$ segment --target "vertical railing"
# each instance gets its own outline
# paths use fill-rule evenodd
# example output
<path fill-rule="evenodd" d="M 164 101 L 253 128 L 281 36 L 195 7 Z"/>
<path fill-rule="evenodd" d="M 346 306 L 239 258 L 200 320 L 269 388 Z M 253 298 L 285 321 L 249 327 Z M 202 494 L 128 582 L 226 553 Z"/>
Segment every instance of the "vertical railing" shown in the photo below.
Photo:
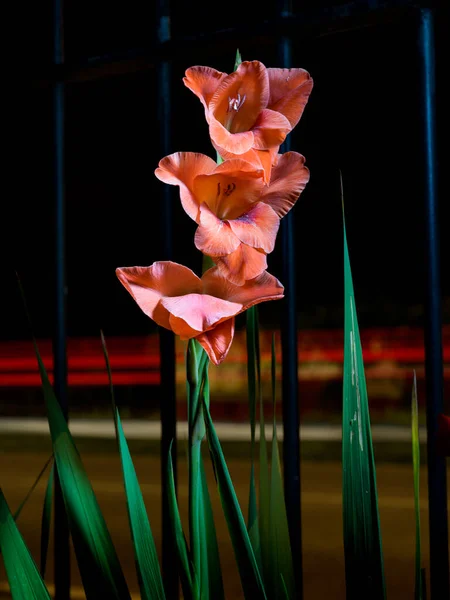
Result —
<path fill-rule="evenodd" d="M 65 90 L 64 81 L 56 78 L 53 84 L 53 100 L 54 192 L 55 196 L 54 211 L 55 251 L 55 315 L 53 349 L 54 371 L 54 389 L 65 417 L 68 418 L 66 331 L 66 231 L 65 206 L 65 106 L 64 102 Z M 70 596 L 70 558 L 69 531 L 62 493 L 56 470 L 54 498 L 55 510 L 54 545 L 54 576 L 56 600 L 68 600 Z M 64 41 L 63 0 L 53 0 L 53 61 L 55 70 L 64 63 Z"/>
<path fill-rule="evenodd" d="M 174 333 L 160 327 L 161 384 L 160 389 L 161 441 L 161 480 L 162 490 L 168 490 L 167 468 L 170 445 L 172 444 L 172 457 L 175 481 L 177 480 L 176 400 L 176 390 L 175 386 L 176 376 L 175 345 Z M 163 492 L 162 497 L 162 563 L 163 579 L 167 600 L 176 600 L 179 596 L 179 590 L 176 547 L 173 535 L 167 496 Z M 161 157 L 167 155 L 171 150 L 171 66 L 169 60 L 159 60 L 157 67 L 158 116 Z M 172 219 L 172 187 L 164 184 L 161 188 L 161 213 L 162 258 L 166 260 L 173 260 Z M 171 39 L 170 22 L 170 7 L 169 0 L 157 0 L 157 36 L 160 48 Z"/>
<path fill-rule="evenodd" d="M 294 560 L 294 572 L 296 580 L 297 599 L 303 598 L 302 542 L 301 527 L 301 495 L 299 417 L 298 380 L 298 363 L 296 269 L 296 259 L 294 233 L 294 211 L 290 211 L 281 221 L 282 279 L 285 289 L 284 307 L 281 328 L 282 360 L 282 408 L 284 437 L 283 438 L 283 460 L 285 499 L 292 555 Z M 278 53 L 281 66 L 287 68 L 292 67 L 292 44 L 289 37 L 283 34 L 278 38 Z M 290 0 L 278 0 L 277 6 L 278 12 L 277 17 L 283 32 L 282 21 L 292 16 Z M 282 151 L 290 151 L 290 138 L 288 137 L 283 145 Z"/>
<path fill-rule="evenodd" d="M 435 83 L 435 56 L 434 19 L 432 9 L 420 9 L 419 30 L 419 50 L 421 77 L 424 162 L 424 179 L 426 246 L 425 358 L 426 378 L 428 489 L 429 507 L 430 551 L 430 578 L 431 600 L 450 598 L 447 496 L 446 458 L 437 454 L 436 440 L 439 414 L 443 411 L 443 369 L 441 307 L 441 301 L 437 183 Z"/>

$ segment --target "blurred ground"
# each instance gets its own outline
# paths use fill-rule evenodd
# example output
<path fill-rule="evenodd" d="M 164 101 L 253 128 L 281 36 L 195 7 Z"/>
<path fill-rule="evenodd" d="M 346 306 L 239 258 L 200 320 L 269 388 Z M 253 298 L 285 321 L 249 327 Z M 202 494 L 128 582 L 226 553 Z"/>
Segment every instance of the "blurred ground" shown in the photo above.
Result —
<path fill-rule="evenodd" d="M 305 600 L 332 598 L 336 600 L 345 598 L 342 534 L 341 470 L 338 453 L 335 460 L 302 460 L 302 497 L 304 596 Z M 410 464 L 379 461 L 377 471 L 380 511 L 386 571 L 388 598 L 398 600 L 413 598 L 414 556 L 414 523 L 412 473 Z M 110 530 L 131 589 L 137 592 L 137 587 L 119 462 L 117 453 L 94 448 L 80 447 L 82 456 Z M 6 459 L 6 448 L 0 451 L 0 482 L 11 509 L 15 510 L 49 456 L 48 449 L 30 451 L 23 447 L 15 450 L 11 441 Z M 160 467 L 158 457 L 154 454 L 134 452 L 134 459 L 158 550 L 161 544 L 160 507 Z M 226 598 L 237 600 L 243 598 L 231 545 L 216 492 L 212 472 L 207 461 L 208 473 L 217 525 L 226 593 Z M 45 482 L 39 484 L 20 517 L 18 525 L 35 558 L 39 560 L 39 530 Z M 229 454 L 228 464 L 244 515 L 246 511 L 249 462 L 241 451 L 241 458 L 236 458 L 236 453 Z M 428 542 L 426 482 L 426 470 L 423 466 L 421 474 L 421 507 L 423 542 L 423 566 L 428 567 Z M 180 448 L 178 495 L 183 522 L 187 524 L 187 472 Z M 73 599 L 84 598 L 75 562 L 73 568 Z M 6 599 L 7 584 L 2 564 L 0 568 L 0 589 Z M 47 581 L 52 581 L 53 568 L 51 550 Z"/>

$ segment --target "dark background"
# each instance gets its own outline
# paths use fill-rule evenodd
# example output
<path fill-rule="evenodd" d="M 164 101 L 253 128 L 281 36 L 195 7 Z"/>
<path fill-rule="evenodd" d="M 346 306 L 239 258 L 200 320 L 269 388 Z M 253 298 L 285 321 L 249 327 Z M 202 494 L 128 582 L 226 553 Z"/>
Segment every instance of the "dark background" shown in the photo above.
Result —
<path fill-rule="evenodd" d="M 339 168 L 343 174 L 348 238 L 361 326 L 422 325 L 425 265 L 424 250 L 420 101 L 421 91 L 415 28 L 409 20 L 317 37 L 294 35 L 292 65 L 308 69 L 316 83 L 302 120 L 291 135 L 292 149 L 304 154 L 312 177 L 295 210 L 299 327 L 342 327 L 343 321 L 342 223 L 339 184 Z M 146 265 L 162 259 L 160 217 L 163 184 L 153 174 L 162 155 L 158 138 L 156 70 L 151 67 L 126 75 L 109 74 L 97 79 L 66 85 L 66 161 L 68 327 L 69 336 L 97 336 L 101 327 L 107 335 L 147 333 L 156 329 L 131 300 L 114 275 L 116 266 Z M 7 87 L 13 108 L 4 114 L 6 128 L 14 130 L 5 143 L 3 233 L 5 265 L 0 335 L 4 340 L 29 337 L 15 277 L 16 270 L 23 282 L 37 337 L 51 337 L 54 318 L 54 242 L 52 170 L 52 91 L 47 81 L 52 49 L 51 14 L 35 3 L 23 10 L 15 25 L 20 39 L 11 55 L 15 72 Z M 173 36 L 199 38 L 201 33 L 235 26 L 248 27 L 247 34 L 226 47 L 208 41 L 202 54 L 190 54 L 190 44 L 182 44 L 172 64 L 172 151 L 201 151 L 214 157 L 200 101 L 181 83 L 186 68 L 198 63 L 231 73 L 237 46 L 244 60 L 261 60 L 268 67 L 280 66 L 275 43 L 269 38 L 251 40 L 258 21 L 271 20 L 273 7 L 255 1 L 234 3 L 171 2 Z M 155 3 L 138 0 L 115 2 L 78 0 L 65 3 L 65 47 L 67 64 L 77 66 L 89 58 L 153 46 L 155 39 Z M 447 227 L 450 215 L 447 172 L 448 50 L 448 9 L 438 7 L 436 44 L 440 222 L 444 320 L 450 323 L 450 243 Z M 194 223 L 183 213 L 176 192 L 173 199 L 174 259 L 199 272 L 201 259 L 193 244 Z M 283 302 L 262 305 L 262 323 L 277 327 Z M 323 6 L 323 14 L 337 2 L 296 2 L 293 7 L 296 14 Z M 281 278 L 280 241 L 269 259 L 269 270 Z M 361 10 L 373 2 L 355 2 Z"/>

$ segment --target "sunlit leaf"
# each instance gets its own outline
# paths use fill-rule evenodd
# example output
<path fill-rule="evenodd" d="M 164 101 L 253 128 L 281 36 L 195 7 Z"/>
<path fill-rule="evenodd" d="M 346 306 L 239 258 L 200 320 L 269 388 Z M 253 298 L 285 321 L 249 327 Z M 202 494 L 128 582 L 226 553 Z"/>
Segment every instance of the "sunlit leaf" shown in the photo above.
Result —
<path fill-rule="evenodd" d="M 42 513 L 41 522 L 40 560 L 40 572 L 43 578 L 45 577 L 50 531 L 53 494 L 54 476 L 54 465 L 52 464 L 46 488 Z"/>

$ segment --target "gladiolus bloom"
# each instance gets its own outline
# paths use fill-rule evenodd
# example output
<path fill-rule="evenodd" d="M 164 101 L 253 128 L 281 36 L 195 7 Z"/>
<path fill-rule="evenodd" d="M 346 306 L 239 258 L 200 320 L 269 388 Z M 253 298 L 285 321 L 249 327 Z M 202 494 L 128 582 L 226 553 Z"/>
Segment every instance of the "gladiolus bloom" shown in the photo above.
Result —
<path fill-rule="evenodd" d="M 125 267 L 116 269 L 117 277 L 134 299 L 143 312 L 159 325 L 171 330 L 185 340 L 196 338 L 206 351 L 211 361 L 217 365 L 223 361 L 229 350 L 234 334 L 234 317 L 254 305 L 265 301 L 283 298 L 284 288 L 276 278 L 266 272 L 241 286 L 236 286 L 223 277 L 217 267 L 211 268 L 200 278 L 189 268 L 170 261 L 158 261 L 147 267 Z"/>
<path fill-rule="evenodd" d="M 199 225 L 195 235 L 195 245 L 203 253 L 212 257 L 224 275 L 237 285 L 242 285 L 245 281 L 256 277 L 267 268 L 267 254 L 273 251 L 280 220 L 292 207 L 309 179 L 309 172 L 304 163 L 304 157 L 294 151 L 277 156 L 269 186 L 264 185 L 263 170 L 240 159 L 229 159 L 218 165 L 210 158 L 201 154 L 181 152 L 163 158 L 155 172 L 156 176 L 165 183 L 179 186 L 182 205 L 189 216 Z"/>
<path fill-rule="evenodd" d="M 186 86 L 199 98 L 203 105 L 212 143 L 221 155 L 228 158 L 229 154 L 241 155 L 250 151 L 258 151 L 279 148 L 288 134 L 298 123 L 313 87 L 313 81 L 308 72 L 299 68 L 288 69 L 274 68 L 266 68 L 260 61 L 243 61 L 236 71 L 228 75 L 209 67 L 197 66 L 188 69 L 183 80 Z"/>

